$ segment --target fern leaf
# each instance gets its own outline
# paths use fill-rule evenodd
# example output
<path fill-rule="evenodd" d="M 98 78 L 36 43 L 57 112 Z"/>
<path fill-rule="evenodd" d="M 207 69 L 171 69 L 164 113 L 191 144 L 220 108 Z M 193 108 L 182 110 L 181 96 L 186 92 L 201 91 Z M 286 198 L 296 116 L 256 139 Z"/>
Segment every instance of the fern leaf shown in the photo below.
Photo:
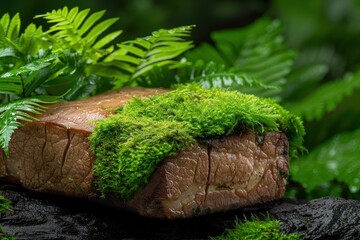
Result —
<path fill-rule="evenodd" d="M 42 37 L 43 32 L 41 27 L 36 27 L 36 25 L 35 24 L 31 24 L 26 27 L 26 28 L 23 34 L 20 36 L 18 44 L 20 51 L 25 55 L 37 55 L 40 49 L 44 49 L 48 47 L 46 41 L 43 40 Z"/>
<path fill-rule="evenodd" d="M 33 24 L 28 25 L 23 33 L 20 36 L 20 32 L 21 23 L 20 19 L 19 14 L 15 14 L 11 19 L 8 14 L 4 14 L 0 21 L 0 50 L 4 51 L 5 49 L 12 52 L 12 56 L 18 58 L 17 61 L 25 61 L 26 55 L 36 55 L 40 49 L 44 49 L 48 47 L 48 43 L 41 38 L 43 33 L 41 27 L 38 28 Z M 0 56 L 0 57 L 4 57 L 4 55 Z"/>
<path fill-rule="evenodd" d="M 4 105 L 0 105 L 0 146 L 4 151 L 7 156 L 8 154 L 8 149 L 10 140 L 13 133 L 18 127 L 22 125 L 22 122 L 25 122 L 37 120 L 33 115 L 35 114 L 39 114 L 47 108 L 41 104 L 53 103 L 59 100 L 59 97 L 42 96 L 44 97 L 36 97 L 20 99 L 10 103 Z"/>
<path fill-rule="evenodd" d="M 327 112 L 334 110 L 344 97 L 352 94 L 355 89 L 360 89 L 360 70 L 353 75 L 349 74 L 344 79 L 330 82 L 316 89 L 313 93 L 306 97 L 302 100 L 291 103 L 285 105 L 290 111 L 304 118 L 309 121 L 316 119 L 319 119 Z"/>
<path fill-rule="evenodd" d="M 119 71 L 123 72 L 122 76 L 118 77 L 114 84 L 116 88 L 120 87 L 123 83 L 133 80 L 156 67 L 166 66 L 170 68 L 176 66 L 179 62 L 174 59 L 184 52 L 193 47 L 192 42 L 184 39 L 188 37 L 193 26 L 185 26 L 168 30 L 162 29 L 155 32 L 150 36 L 118 44 L 118 49 L 105 58 L 104 63 L 109 64 L 119 69 Z"/>
<path fill-rule="evenodd" d="M 317 63 L 306 66 L 298 67 L 296 69 L 292 70 L 288 77 L 288 82 L 286 90 L 282 94 L 287 101 L 291 99 L 298 99 L 306 93 L 310 92 L 318 86 L 321 80 L 323 80 L 325 76 L 329 71 L 329 67 L 325 64 L 315 64 Z"/>
<path fill-rule="evenodd" d="M 210 44 L 201 45 L 194 50 L 186 54 L 186 58 L 190 61 L 195 61 L 202 58 L 205 62 L 213 61 L 218 64 L 223 64 L 228 68 L 233 68 L 235 72 L 244 73 L 250 77 L 257 79 L 265 85 L 272 86 L 276 86 L 276 88 L 266 90 L 257 87 L 243 88 L 242 92 L 255 94 L 260 96 L 275 97 L 279 95 L 286 83 L 286 77 L 289 73 L 291 69 L 295 55 L 295 52 L 288 49 L 285 45 L 282 36 L 282 29 L 281 24 L 277 21 L 272 21 L 266 19 L 262 19 L 245 28 L 232 30 L 227 30 L 215 32 L 211 36 L 215 43 L 216 48 L 209 45 Z"/>
<path fill-rule="evenodd" d="M 0 77 L 0 93 L 5 94 L 10 94 L 17 95 L 21 94 L 22 90 L 21 81 L 20 77 L 16 76 L 17 77 L 8 77 L 4 78 Z"/>
<path fill-rule="evenodd" d="M 54 62 L 58 57 L 58 54 L 53 54 L 44 58 L 37 59 L 29 63 L 18 68 L 12 70 L 1 75 L 0 78 L 0 82 L 2 78 L 6 78 L 11 77 L 18 76 L 32 72 L 38 71 L 48 66 Z"/>
<path fill-rule="evenodd" d="M 19 52 L 19 48 L 18 45 L 14 43 L 18 38 L 20 27 L 20 21 L 19 14 L 15 14 L 15 16 L 11 18 L 10 19 L 10 15 L 6 13 L 2 17 L 0 21 L 0 47 L 10 47 L 15 49 Z"/>
<path fill-rule="evenodd" d="M 94 49 L 100 49 L 106 45 L 107 45 L 115 39 L 123 32 L 122 30 L 118 30 L 118 31 L 113 32 L 107 35 L 95 43 L 93 46 Z"/>
<path fill-rule="evenodd" d="M 14 40 L 18 38 L 20 30 L 21 22 L 20 20 L 19 13 L 16 13 L 12 19 L 11 20 L 9 26 L 7 30 L 7 36 L 10 40 Z"/>
<path fill-rule="evenodd" d="M 37 17 L 41 17 L 49 21 L 47 22 L 53 24 L 47 32 L 52 34 L 53 41 L 56 48 L 62 49 L 64 50 L 70 48 L 82 54 L 87 53 L 87 57 L 94 61 L 100 58 L 102 55 L 99 56 L 95 53 L 99 53 L 99 49 L 110 43 L 114 39 L 120 35 L 122 31 L 117 31 L 110 34 L 101 39 L 100 42 L 96 42 L 100 35 L 114 24 L 120 18 L 113 18 L 102 21 L 98 23 L 105 13 L 105 10 L 96 12 L 89 15 L 90 9 L 86 9 L 79 12 L 77 7 L 73 8 L 69 11 L 67 7 L 63 7 L 65 8 L 57 10 L 40 15 L 35 16 Z"/>
<path fill-rule="evenodd" d="M 0 22 L 0 36 L 5 36 L 3 37 L 7 36 L 7 32 L 9 24 L 11 19 L 9 14 L 7 13 L 6 13 L 1 17 Z"/>
<path fill-rule="evenodd" d="M 269 86 L 265 86 L 260 82 L 242 73 L 238 73 L 234 72 L 230 69 L 228 69 L 223 65 L 212 62 L 206 63 L 201 60 L 199 60 L 194 63 L 182 62 L 177 66 L 175 73 L 166 67 L 160 68 L 155 68 L 143 76 L 137 79 L 138 85 L 146 87 L 152 86 L 161 87 L 167 87 L 169 88 L 177 84 L 182 84 L 195 82 L 200 84 L 203 88 L 225 88 L 240 91 L 245 87 L 251 87 L 255 86 L 264 88 L 265 89 L 272 88 Z"/>
<path fill-rule="evenodd" d="M 16 13 L 11 19 L 9 14 L 4 14 L 1 19 L 0 22 L 1 27 L 0 28 L 1 29 L 0 34 L 3 37 L 5 37 L 11 41 L 13 41 L 18 38 L 21 24 L 19 13 Z"/>
<path fill-rule="evenodd" d="M 224 65 L 215 64 L 214 62 L 210 62 L 206 64 L 201 60 L 198 60 L 190 67 L 179 68 L 178 78 L 186 79 L 190 82 L 197 82 L 201 83 L 201 86 L 205 88 L 228 88 L 234 90 L 241 91 L 242 88 L 246 86 L 249 87 L 255 87 L 253 86 L 261 87 L 266 89 L 267 87 L 260 82 L 242 73 L 238 73 L 226 68 Z"/>
<path fill-rule="evenodd" d="M 93 45 L 93 44 L 98 37 L 100 35 L 116 22 L 117 22 L 119 18 L 110 18 L 112 19 L 107 19 L 93 27 L 84 39 L 89 46 Z M 118 36 L 120 32 L 118 30 L 117 32 L 113 33 L 115 32 L 111 33 L 117 37 Z"/>
<path fill-rule="evenodd" d="M 342 133 L 337 135 L 310 152 L 311 153 L 305 157 L 293 162 L 291 166 L 292 179 L 302 184 L 307 191 L 310 192 L 317 187 L 325 184 L 329 184 L 331 181 L 336 180 L 347 184 L 352 193 L 356 192 L 360 190 L 360 129 L 347 133 Z"/>
<path fill-rule="evenodd" d="M 102 18 L 106 11 L 104 10 L 100 11 L 99 11 L 92 14 L 87 18 L 82 26 L 79 30 L 79 34 L 80 36 L 84 35 L 87 31 L 93 27 L 98 20 Z"/>
<path fill-rule="evenodd" d="M 76 14 L 76 16 L 73 21 L 74 27 L 75 29 L 79 29 L 80 25 L 83 23 L 90 11 L 90 9 L 85 9 L 81 11 Z"/>

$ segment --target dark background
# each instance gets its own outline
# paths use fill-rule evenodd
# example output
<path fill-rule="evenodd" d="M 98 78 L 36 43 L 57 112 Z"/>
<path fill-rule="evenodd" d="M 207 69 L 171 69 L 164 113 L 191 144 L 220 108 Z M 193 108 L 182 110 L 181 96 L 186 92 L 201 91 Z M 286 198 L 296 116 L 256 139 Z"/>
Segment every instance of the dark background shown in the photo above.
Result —
<path fill-rule="evenodd" d="M 0 2 L 0 14 L 8 12 L 12 15 L 17 12 L 21 13 L 22 23 L 28 23 L 33 22 L 37 24 L 41 24 L 39 19 L 32 20 L 34 15 L 40 14 L 66 6 L 70 8 L 77 6 L 81 9 L 90 8 L 93 12 L 105 9 L 107 12 L 105 17 L 120 17 L 120 21 L 113 27 L 117 29 L 124 29 L 123 40 L 150 34 L 151 32 L 161 28 L 170 28 L 185 25 L 192 25 L 196 23 L 197 27 L 194 33 L 194 41 L 199 42 L 208 39 L 209 33 L 214 30 L 226 28 L 239 27 L 246 25 L 250 23 L 268 11 L 270 5 L 270 1 L 259 1 L 245 0 L 241 1 L 229 0 L 218 1 L 214 0 L 200 0 L 196 1 L 190 0 L 175 1 L 161 0 L 142 0 L 120 1 L 112 1 L 108 0 L 100 1 L 89 0 L 77 1 L 66 0 L 56 1 L 32 0 L 33 1 L 17 0 L 9 0 Z"/>

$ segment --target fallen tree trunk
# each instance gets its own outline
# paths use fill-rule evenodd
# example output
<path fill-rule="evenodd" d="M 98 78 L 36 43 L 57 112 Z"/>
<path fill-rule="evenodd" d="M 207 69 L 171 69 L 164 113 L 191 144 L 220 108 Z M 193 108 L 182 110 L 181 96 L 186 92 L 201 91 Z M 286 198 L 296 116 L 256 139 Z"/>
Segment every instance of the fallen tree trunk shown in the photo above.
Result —
<path fill-rule="evenodd" d="M 25 188 L 36 191 L 86 198 L 133 211 L 143 216 L 163 218 L 183 218 L 228 210 L 265 202 L 280 198 L 284 195 L 289 168 L 288 159 L 288 141 L 284 133 L 266 133 L 260 143 L 254 133 L 246 132 L 241 134 L 215 138 L 199 141 L 190 149 L 180 151 L 177 155 L 164 160 L 150 178 L 147 185 L 137 191 L 131 200 L 124 202 L 113 196 L 109 196 L 105 199 L 99 198 L 94 179 L 92 166 L 96 159 L 90 148 L 90 142 L 88 138 L 95 124 L 95 120 L 106 118 L 115 109 L 129 101 L 133 97 L 143 97 L 161 93 L 166 90 L 157 89 L 129 88 L 114 92 L 108 93 L 84 100 L 65 102 L 49 106 L 48 110 L 40 117 L 40 121 L 27 123 L 15 131 L 11 139 L 8 158 L 2 151 L 0 155 L 0 174 L 2 181 L 20 184 Z"/>

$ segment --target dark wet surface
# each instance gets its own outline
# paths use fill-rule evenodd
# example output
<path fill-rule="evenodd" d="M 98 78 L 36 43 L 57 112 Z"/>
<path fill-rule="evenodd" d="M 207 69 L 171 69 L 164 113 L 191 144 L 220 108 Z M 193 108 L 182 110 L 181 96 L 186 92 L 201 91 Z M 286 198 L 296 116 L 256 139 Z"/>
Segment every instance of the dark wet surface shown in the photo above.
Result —
<path fill-rule="evenodd" d="M 12 202 L 13 212 L 4 212 L 0 213 L 0 224 L 6 232 L 15 236 L 18 240 L 23 239 L 81 239 L 85 240 L 100 239 L 158 239 L 156 240 L 169 239 L 173 240 L 180 239 L 209 239 L 209 236 L 221 235 L 225 228 L 231 227 L 236 217 L 242 218 L 244 214 L 249 213 L 242 210 L 183 220 L 163 220 L 144 218 L 131 213 L 103 206 L 82 200 L 30 192 L 25 192 L 21 189 L 11 190 L 6 190 L 1 190 L 0 193 Z"/>
<path fill-rule="evenodd" d="M 211 236 L 221 235 L 225 228 L 232 228 L 235 218 L 242 219 L 245 215 L 248 220 L 253 215 L 261 217 L 267 214 L 282 221 L 282 227 L 285 232 L 299 232 L 304 234 L 306 239 L 360 239 L 360 202 L 358 201 L 327 197 L 308 201 L 302 201 L 282 200 L 264 205 L 233 211 L 188 219 L 176 220 L 164 220 L 144 218 L 132 213 L 107 207 L 87 201 L 51 195 L 28 192 L 20 188 L 6 187 L 0 185 L 0 194 L 12 201 L 13 211 L 0 213 L 0 224 L 6 232 L 15 236 L 17 240 L 26 239 L 34 239 L 39 240 L 43 239 L 86 240 L 139 239 L 174 240 L 194 240 L 207 239 Z"/>
<path fill-rule="evenodd" d="M 282 222 L 282 229 L 289 232 L 296 232 L 303 233 L 307 239 L 318 240 L 326 240 L 330 239 L 345 240 L 355 240 L 360 239 L 360 201 L 343 199 L 332 197 L 322 197 L 324 198 L 315 199 L 308 202 L 300 203 L 284 203 L 274 207 L 270 211 L 271 215 Z"/>

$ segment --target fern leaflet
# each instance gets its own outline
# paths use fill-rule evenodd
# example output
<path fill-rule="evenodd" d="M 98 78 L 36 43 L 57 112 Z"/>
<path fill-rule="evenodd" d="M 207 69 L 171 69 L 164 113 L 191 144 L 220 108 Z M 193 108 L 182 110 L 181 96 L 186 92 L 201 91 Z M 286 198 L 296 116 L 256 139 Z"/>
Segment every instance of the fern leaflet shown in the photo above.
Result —
<path fill-rule="evenodd" d="M 212 39 L 214 40 L 216 49 L 208 44 L 201 45 L 194 50 L 186 54 L 188 61 L 195 61 L 198 59 L 202 59 L 207 62 L 214 61 L 215 63 L 222 64 L 229 68 L 233 68 L 235 72 L 244 73 L 250 77 L 257 79 L 265 85 L 278 87 L 274 89 L 265 90 L 261 88 L 254 87 L 248 88 L 242 88 L 242 92 L 255 94 L 259 96 L 275 97 L 279 95 L 286 82 L 286 75 L 290 72 L 293 62 L 295 56 L 295 52 L 288 49 L 285 45 L 282 36 L 282 28 L 278 21 L 272 21 L 265 19 L 261 19 L 248 27 L 241 29 L 220 31 L 212 34 Z"/>
<path fill-rule="evenodd" d="M 2 51 L 1 57 L 16 57 L 18 61 L 18 59 L 22 59 L 29 55 L 33 55 L 37 54 L 40 49 L 48 47 L 47 43 L 41 37 L 43 33 L 41 27 L 37 27 L 33 24 L 28 25 L 25 30 L 21 35 L 19 31 L 21 26 L 20 18 L 18 13 L 10 19 L 10 14 L 4 14 L 0 21 L 0 47 Z M 4 49 L 5 51 L 8 54 L 4 54 Z"/>
<path fill-rule="evenodd" d="M 170 68 L 174 68 L 179 65 L 179 61 L 173 59 L 193 47 L 192 41 L 186 41 L 185 38 L 188 37 L 193 26 L 185 26 L 167 30 L 163 29 L 153 32 L 151 36 L 140 38 L 122 43 L 117 45 L 118 49 L 105 58 L 103 62 L 93 67 L 92 72 L 96 72 L 102 74 L 107 77 L 115 77 L 115 88 L 118 88 L 125 84 L 132 84 L 128 82 L 134 81 L 138 77 L 151 70 L 155 67 L 161 67 L 165 66 Z"/>
<path fill-rule="evenodd" d="M 5 13 L 0 20 L 0 40 L 3 42 L 16 40 L 19 34 L 21 22 L 20 19 L 18 12 L 12 19 L 8 13 Z"/>
<path fill-rule="evenodd" d="M 199 60 L 194 63 L 186 62 L 181 62 L 177 69 L 172 71 L 171 69 L 165 68 L 155 68 L 143 76 L 137 79 L 137 84 L 144 87 L 164 87 L 171 88 L 173 85 L 190 83 L 197 82 L 204 88 L 224 88 L 241 91 L 242 88 L 247 87 L 261 87 L 265 89 L 273 88 L 270 86 L 266 86 L 259 81 L 246 75 L 247 74 L 233 72 L 231 69 L 228 69 L 223 65 L 212 62 L 205 63 L 203 60 Z"/>
<path fill-rule="evenodd" d="M 307 120 L 310 121 L 315 119 L 319 119 L 327 112 L 334 110 L 344 97 L 352 94 L 355 89 L 360 89 L 360 70 L 354 74 L 350 74 L 346 76 L 343 80 L 339 80 L 327 83 L 322 86 L 318 88 L 311 94 L 302 100 L 291 103 L 285 105 L 289 110 L 298 115 L 303 117 Z"/>
<path fill-rule="evenodd" d="M 66 6 L 62 9 L 54 10 L 45 14 L 35 16 L 47 19 L 49 23 L 53 24 L 47 33 L 51 34 L 51 39 L 56 48 L 62 49 L 64 50 L 69 48 L 77 51 L 81 54 L 86 54 L 88 60 L 96 62 L 99 58 L 108 53 L 108 51 L 101 48 L 108 44 L 121 34 L 121 30 L 116 31 L 109 34 L 97 41 L 98 37 L 115 23 L 120 18 L 111 18 L 98 23 L 105 13 L 104 10 L 93 13 L 89 16 L 90 9 L 81 10 L 80 12 L 78 6 L 69 10 Z"/>
<path fill-rule="evenodd" d="M 35 97 L 20 99 L 4 105 L 0 105 L 0 146 L 4 151 L 7 156 L 8 154 L 8 149 L 11 136 L 15 129 L 22 125 L 22 122 L 38 120 L 32 115 L 39 114 L 44 111 L 46 107 L 40 104 L 51 103 L 58 101 L 60 99 L 57 97 L 43 96 L 39 96 Z"/>

